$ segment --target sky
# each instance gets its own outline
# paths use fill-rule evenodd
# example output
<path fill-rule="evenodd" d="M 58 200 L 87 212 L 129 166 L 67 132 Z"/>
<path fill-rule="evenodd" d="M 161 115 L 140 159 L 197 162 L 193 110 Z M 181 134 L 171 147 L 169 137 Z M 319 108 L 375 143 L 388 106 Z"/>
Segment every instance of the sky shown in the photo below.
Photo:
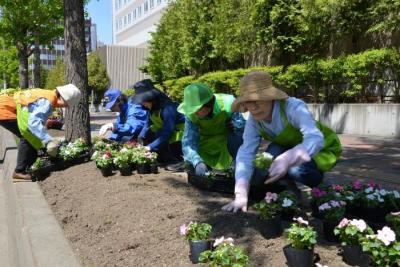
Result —
<path fill-rule="evenodd" d="M 87 11 L 92 20 L 92 23 L 95 23 L 97 26 L 97 32 L 98 40 L 106 44 L 112 44 L 112 0 L 90 0 L 86 8 Z"/>

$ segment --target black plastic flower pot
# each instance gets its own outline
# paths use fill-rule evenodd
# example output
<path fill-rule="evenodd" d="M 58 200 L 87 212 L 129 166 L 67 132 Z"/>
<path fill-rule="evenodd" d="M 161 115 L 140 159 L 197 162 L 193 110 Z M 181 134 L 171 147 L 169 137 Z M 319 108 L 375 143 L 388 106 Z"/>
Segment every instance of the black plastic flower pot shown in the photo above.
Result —
<path fill-rule="evenodd" d="M 316 218 L 322 219 L 323 217 L 322 213 L 319 210 L 319 209 L 318 205 L 314 202 L 312 202 L 311 205 L 312 212 L 312 216 Z"/>
<path fill-rule="evenodd" d="M 354 266 L 364 267 L 368 267 L 369 265 L 370 260 L 369 255 L 363 252 L 361 246 L 359 245 L 347 245 L 343 247 L 343 251 L 342 255 L 343 257 L 343 261 L 349 265 Z"/>
<path fill-rule="evenodd" d="M 283 220 L 291 222 L 293 221 L 293 217 L 295 217 L 295 211 L 293 210 L 283 210 L 281 214 L 281 216 L 282 220 Z"/>
<path fill-rule="evenodd" d="M 107 167 L 109 168 L 100 168 L 100 170 L 102 174 L 104 177 L 111 176 L 113 174 L 113 170 L 112 167 Z"/>
<path fill-rule="evenodd" d="M 283 230 L 281 222 L 281 217 L 279 216 L 277 216 L 269 220 L 261 219 L 262 223 L 261 228 L 261 233 L 264 238 L 269 239 L 274 238 L 280 236 L 283 232 Z"/>
<path fill-rule="evenodd" d="M 339 237 L 334 234 L 334 230 L 335 228 L 339 223 L 339 222 L 324 220 L 323 221 L 323 232 L 326 240 L 330 242 L 339 242 Z"/>
<path fill-rule="evenodd" d="M 149 174 L 151 173 L 151 169 L 150 164 L 138 164 L 137 167 L 137 172 L 140 174 Z"/>
<path fill-rule="evenodd" d="M 290 267 L 310 267 L 314 266 L 314 254 L 313 250 L 303 249 L 297 249 L 290 246 L 292 245 L 288 245 L 283 248 L 283 251 L 287 261 L 287 265 Z"/>
<path fill-rule="evenodd" d="M 119 171 L 122 176 L 128 176 L 132 175 L 132 168 L 129 166 L 123 168 L 119 168 Z"/>
<path fill-rule="evenodd" d="M 190 252 L 190 258 L 191 262 L 195 264 L 199 263 L 199 257 L 201 253 L 207 250 L 211 250 L 212 246 L 211 241 L 207 240 L 189 240 Z"/>
<path fill-rule="evenodd" d="M 158 174 L 158 165 L 156 163 L 152 163 L 151 165 L 150 163 L 150 167 L 151 173 L 156 174 Z"/>

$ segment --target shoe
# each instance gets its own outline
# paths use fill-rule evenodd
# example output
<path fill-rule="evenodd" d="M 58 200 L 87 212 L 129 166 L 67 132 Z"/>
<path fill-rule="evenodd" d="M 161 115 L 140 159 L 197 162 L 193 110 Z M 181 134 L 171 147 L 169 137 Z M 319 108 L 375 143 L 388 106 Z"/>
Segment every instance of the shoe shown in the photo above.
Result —
<path fill-rule="evenodd" d="M 32 181 L 32 177 L 31 174 L 18 173 L 14 171 L 12 175 L 13 181 L 14 182 L 30 182 Z"/>
<path fill-rule="evenodd" d="M 185 163 L 184 161 L 180 161 L 180 162 L 174 164 L 170 164 L 165 167 L 166 170 L 176 172 L 181 172 L 185 171 Z"/>

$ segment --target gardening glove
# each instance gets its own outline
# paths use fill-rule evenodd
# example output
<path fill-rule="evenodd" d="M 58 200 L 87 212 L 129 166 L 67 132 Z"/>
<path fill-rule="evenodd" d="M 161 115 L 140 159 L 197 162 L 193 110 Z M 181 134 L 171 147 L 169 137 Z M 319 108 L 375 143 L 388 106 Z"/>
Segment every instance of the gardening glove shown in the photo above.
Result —
<path fill-rule="evenodd" d="M 201 162 L 199 163 L 195 166 L 195 174 L 198 176 L 206 176 L 207 172 L 208 172 L 208 169 L 205 163 Z"/>
<path fill-rule="evenodd" d="M 222 207 L 222 210 L 228 211 L 232 211 L 236 213 L 239 210 L 245 212 L 247 211 L 248 195 L 249 185 L 248 181 L 244 180 L 245 179 L 241 179 L 236 181 L 235 188 L 235 200 L 226 205 Z"/>
<path fill-rule="evenodd" d="M 46 144 L 46 150 L 48 155 L 52 157 L 56 157 L 58 152 L 59 144 L 60 146 L 60 141 L 56 139 L 54 139 L 50 141 Z"/>
<path fill-rule="evenodd" d="M 113 123 L 106 123 L 108 124 L 104 124 L 100 129 L 99 132 L 99 136 L 104 136 L 109 130 L 112 131 L 114 130 L 114 126 Z"/>
<path fill-rule="evenodd" d="M 302 164 L 311 160 L 311 159 L 306 149 L 300 144 L 278 156 L 272 163 L 269 169 L 269 175 L 270 179 L 266 180 L 265 184 L 269 184 L 275 182 L 285 175 L 289 168 L 301 165 Z"/>

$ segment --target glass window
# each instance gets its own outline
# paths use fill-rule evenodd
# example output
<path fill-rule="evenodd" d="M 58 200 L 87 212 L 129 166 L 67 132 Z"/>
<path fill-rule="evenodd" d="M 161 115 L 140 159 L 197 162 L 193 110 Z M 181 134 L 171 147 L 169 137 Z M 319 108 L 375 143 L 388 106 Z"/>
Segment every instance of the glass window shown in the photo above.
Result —
<path fill-rule="evenodd" d="M 131 22 L 131 13 L 129 13 L 128 16 L 128 24 L 132 23 Z"/>
<path fill-rule="evenodd" d="M 133 10 L 132 15 L 134 21 L 136 18 L 136 10 L 137 9 Z"/>
<path fill-rule="evenodd" d="M 154 0 L 150 0 L 150 9 L 154 8 Z"/>
<path fill-rule="evenodd" d="M 148 10 L 148 1 L 144 2 L 144 12 L 147 12 Z"/>
<path fill-rule="evenodd" d="M 160 5 L 162 1 L 163 0 L 157 0 L 157 5 Z"/>
<path fill-rule="evenodd" d="M 125 14 L 124 19 L 124 27 L 127 23 L 127 16 Z"/>
<path fill-rule="evenodd" d="M 142 14 L 142 6 L 139 6 L 138 9 L 138 16 L 139 18 Z"/>

